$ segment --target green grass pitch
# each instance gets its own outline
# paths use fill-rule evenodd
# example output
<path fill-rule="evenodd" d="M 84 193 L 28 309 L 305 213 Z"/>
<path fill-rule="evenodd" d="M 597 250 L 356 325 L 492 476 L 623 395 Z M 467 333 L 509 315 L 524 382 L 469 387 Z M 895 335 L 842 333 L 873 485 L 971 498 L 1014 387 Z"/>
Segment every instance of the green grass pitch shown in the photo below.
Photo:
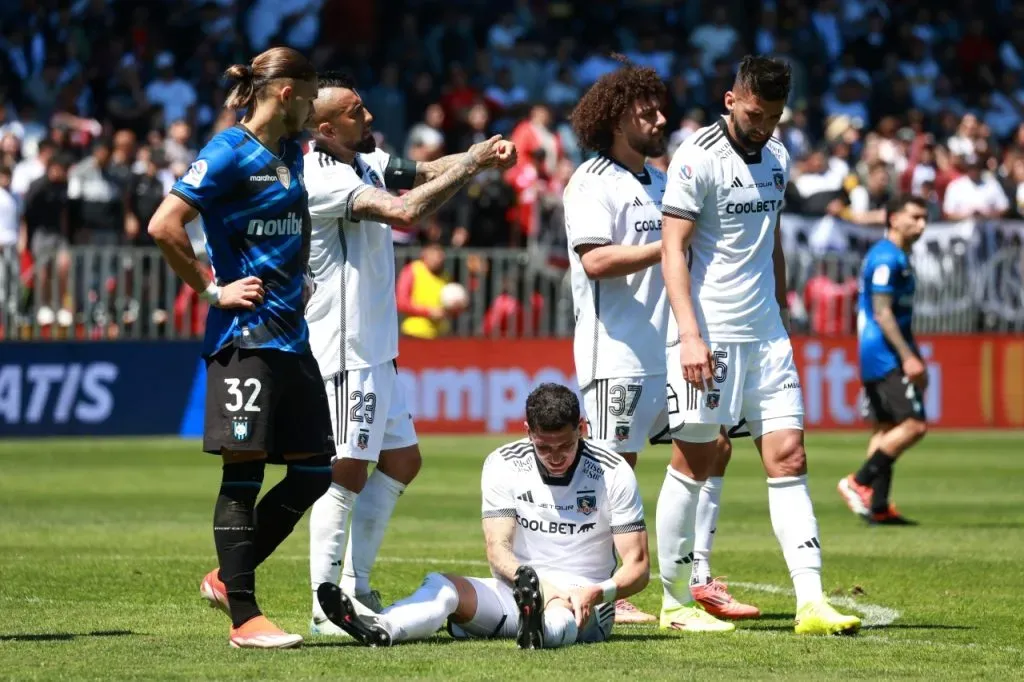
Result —
<path fill-rule="evenodd" d="M 454 642 L 442 633 L 429 642 L 382 650 L 357 648 L 346 641 L 308 637 L 302 650 L 270 652 L 232 650 L 227 643 L 228 619 L 201 603 L 197 583 L 215 562 L 211 528 L 212 505 L 219 477 L 218 460 L 199 453 L 195 442 L 166 439 L 0 441 L 0 677 L 12 679 L 308 679 L 550 680 L 813 679 L 1020 679 L 1024 645 L 1024 434 L 933 433 L 897 467 L 893 493 L 902 510 L 923 525 L 913 528 L 868 528 L 851 516 L 835 492 L 835 483 L 863 457 L 865 435 L 809 434 L 811 485 L 823 541 L 825 587 L 845 610 L 857 611 L 871 625 L 855 638 L 801 638 L 793 635 L 788 575 L 769 522 L 764 476 L 749 439 L 738 441 L 726 482 L 712 565 L 716 574 L 728 574 L 736 595 L 760 606 L 765 616 L 723 636 L 663 632 L 652 626 L 618 627 L 610 643 L 555 651 L 521 652 L 512 641 Z M 482 459 L 501 439 L 431 437 L 423 440 L 425 463 L 420 477 L 401 499 L 373 576 L 387 603 L 412 591 L 431 569 L 486 576 L 479 518 L 479 476 Z M 257 574 L 264 611 L 283 628 L 307 634 L 309 610 L 306 521 Z M 643 453 L 638 470 L 654 546 L 653 513 L 669 451 L 662 446 Z M 660 600 L 655 566 L 653 583 L 634 601 L 656 614 Z M 281 474 L 271 470 L 265 489 Z"/>

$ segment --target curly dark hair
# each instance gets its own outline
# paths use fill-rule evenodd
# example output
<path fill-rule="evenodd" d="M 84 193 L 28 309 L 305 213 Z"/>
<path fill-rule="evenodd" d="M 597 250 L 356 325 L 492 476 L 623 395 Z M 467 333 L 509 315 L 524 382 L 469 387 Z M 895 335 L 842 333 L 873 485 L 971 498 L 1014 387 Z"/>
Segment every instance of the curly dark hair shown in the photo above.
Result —
<path fill-rule="evenodd" d="M 629 111 L 638 100 L 655 99 L 662 103 L 666 100 L 667 88 L 654 69 L 635 65 L 620 55 L 612 55 L 613 59 L 623 64 L 622 68 L 603 76 L 584 94 L 571 114 L 570 123 L 582 146 L 597 152 L 605 153 L 611 148 L 614 137 L 614 129 L 623 115 Z"/>
<path fill-rule="evenodd" d="M 557 383 L 543 383 L 536 387 L 529 395 L 526 402 L 526 418 L 529 429 L 533 432 L 545 432 L 558 431 L 567 426 L 578 426 L 581 412 L 579 401 L 575 393 L 567 387 Z"/>

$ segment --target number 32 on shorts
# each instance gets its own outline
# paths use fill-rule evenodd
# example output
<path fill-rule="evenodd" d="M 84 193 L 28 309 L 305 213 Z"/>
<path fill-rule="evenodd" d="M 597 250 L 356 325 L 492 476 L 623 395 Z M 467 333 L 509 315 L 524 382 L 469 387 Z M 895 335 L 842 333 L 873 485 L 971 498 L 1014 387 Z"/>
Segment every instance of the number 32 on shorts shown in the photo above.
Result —
<path fill-rule="evenodd" d="M 262 390 L 262 385 L 258 378 L 249 378 L 242 380 L 235 378 L 225 378 L 224 381 L 229 399 L 225 402 L 224 407 L 226 411 L 233 413 L 241 411 L 250 412 L 259 412 L 262 410 L 257 403 L 258 398 Z"/>

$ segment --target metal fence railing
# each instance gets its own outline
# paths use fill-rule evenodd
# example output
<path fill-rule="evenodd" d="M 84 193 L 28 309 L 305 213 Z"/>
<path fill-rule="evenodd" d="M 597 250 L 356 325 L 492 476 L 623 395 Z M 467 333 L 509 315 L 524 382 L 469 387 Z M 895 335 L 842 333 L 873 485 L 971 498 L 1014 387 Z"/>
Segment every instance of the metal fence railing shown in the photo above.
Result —
<path fill-rule="evenodd" d="M 0 339 L 184 339 L 202 336 L 207 308 L 171 271 L 156 248 L 120 247 L 75 247 L 64 253 L 47 254 L 32 262 L 12 249 L 0 250 Z M 470 292 L 470 308 L 452 321 L 452 334 L 460 336 L 571 336 L 575 317 L 564 259 L 550 256 L 554 252 L 535 249 L 451 249 L 446 254 L 446 272 Z M 980 258 L 955 243 L 945 250 L 915 250 L 913 260 L 917 281 L 915 328 L 927 333 L 1024 332 L 1024 252 L 1019 244 L 1004 245 Z M 797 334 L 852 334 L 855 330 L 857 283 L 862 256 L 852 252 L 813 253 L 810 249 L 794 248 L 787 255 L 790 297 Z M 416 247 L 396 248 L 397 270 L 420 255 Z"/>

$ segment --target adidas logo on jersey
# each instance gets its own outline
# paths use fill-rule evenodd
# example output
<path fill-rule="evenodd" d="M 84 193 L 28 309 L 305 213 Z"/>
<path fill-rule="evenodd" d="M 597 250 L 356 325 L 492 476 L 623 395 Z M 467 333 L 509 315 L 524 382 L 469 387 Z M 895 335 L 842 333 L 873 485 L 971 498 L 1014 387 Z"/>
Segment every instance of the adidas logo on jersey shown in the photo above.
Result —
<path fill-rule="evenodd" d="M 637 207 L 641 207 L 645 205 L 645 203 L 640 197 L 636 197 L 632 203 L 633 206 Z"/>
<path fill-rule="evenodd" d="M 516 499 L 530 503 L 534 503 L 534 499 L 531 491 L 529 491 L 516 497 L 518 498 Z"/>
<path fill-rule="evenodd" d="M 295 212 L 291 212 L 282 218 L 266 220 L 254 219 L 249 221 L 247 232 L 247 236 L 261 236 L 265 237 L 278 236 L 293 236 L 302 234 L 303 222 Z"/>
<path fill-rule="evenodd" d="M 742 182 L 738 176 L 736 178 L 735 176 L 731 186 L 734 188 L 743 188 L 744 186 L 743 182 Z"/>

